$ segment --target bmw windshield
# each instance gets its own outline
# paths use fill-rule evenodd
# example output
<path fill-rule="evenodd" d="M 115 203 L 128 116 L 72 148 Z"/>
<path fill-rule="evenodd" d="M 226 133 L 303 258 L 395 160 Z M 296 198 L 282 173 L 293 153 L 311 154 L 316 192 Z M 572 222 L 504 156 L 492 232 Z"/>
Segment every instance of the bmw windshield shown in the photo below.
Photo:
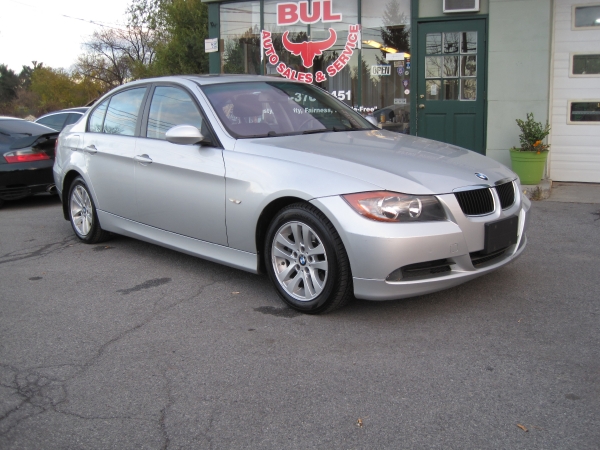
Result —
<path fill-rule="evenodd" d="M 311 85 L 286 82 L 263 82 L 231 83 L 201 86 L 223 124 L 232 136 L 239 138 L 254 138 L 342 131 L 365 130 L 372 130 L 374 127 L 354 110 L 325 92 Z"/>

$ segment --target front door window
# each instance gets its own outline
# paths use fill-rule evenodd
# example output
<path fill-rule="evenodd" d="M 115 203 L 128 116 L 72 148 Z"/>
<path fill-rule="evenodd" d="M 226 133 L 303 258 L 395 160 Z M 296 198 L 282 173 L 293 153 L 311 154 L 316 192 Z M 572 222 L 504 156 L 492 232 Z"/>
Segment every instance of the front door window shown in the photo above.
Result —
<path fill-rule="evenodd" d="M 426 100 L 450 100 L 473 101 L 477 100 L 477 31 L 465 31 L 463 32 L 427 33 L 425 39 L 426 44 L 425 49 L 426 56 L 425 60 Z"/>

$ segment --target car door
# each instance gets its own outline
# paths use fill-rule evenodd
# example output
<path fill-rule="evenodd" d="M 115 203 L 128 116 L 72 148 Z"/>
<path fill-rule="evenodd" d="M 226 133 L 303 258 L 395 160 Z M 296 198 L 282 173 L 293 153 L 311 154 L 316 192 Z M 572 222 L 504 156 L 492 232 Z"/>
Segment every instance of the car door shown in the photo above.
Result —
<path fill-rule="evenodd" d="M 87 131 L 84 135 L 81 148 L 86 155 L 86 166 L 90 184 L 96 197 L 96 205 L 97 209 L 122 217 L 135 220 L 134 156 L 136 155 L 136 139 L 141 121 L 140 112 L 147 90 L 147 86 L 130 88 L 119 92 L 103 102 L 91 113 Z"/>
<path fill-rule="evenodd" d="M 158 85 L 153 89 L 147 110 L 147 119 L 144 123 L 136 152 L 135 175 L 138 220 L 144 224 L 215 244 L 227 245 L 227 236 L 225 226 L 225 169 L 221 148 L 206 144 L 184 145 L 174 144 L 165 140 L 165 133 L 172 127 L 178 125 L 192 125 L 200 129 L 205 137 L 210 135 L 209 128 L 198 104 L 186 89 L 173 85 Z"/>

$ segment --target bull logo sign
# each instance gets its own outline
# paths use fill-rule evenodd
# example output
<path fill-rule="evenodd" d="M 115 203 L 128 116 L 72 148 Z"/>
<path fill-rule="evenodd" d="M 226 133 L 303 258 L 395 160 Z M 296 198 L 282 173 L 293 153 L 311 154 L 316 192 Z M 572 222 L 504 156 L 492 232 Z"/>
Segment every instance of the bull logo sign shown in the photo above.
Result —
<path fill-rule="evenodd" d="M 275 66 L 278 73 L 289 79 L 308 83 L 325 81 L 328 76 L 333 77 L 346 66 L 360 42 L 360 25 L 349 25 L 348 36 L 345 46 L 338 58 L 326 68 L 325 72 L 317 71 L 314 75 L 309 72 L 302 72 L 294 70 L 281 61 L 274 47 L 271 32 L 262 29 L 261 36 L 261 62 L 265 54 L 268 58 L 269 63 Z M 301 1 L 297 3 L 277 3 L 277 26 L 290 26 L 300 22 L 307 25 L 319 22 L 342 22 L 342 13 L 333 13 L 331 0 L 314 0 L 312 4 L 312 11 L 309 10 L 309 1 Z M 292 42 L 289 38 L 289 31 L 284 32 L 282 38 L 283 47 L 295 56 L 300 56 L 304 67 L 308 69 L 313 68 L 314 58 L 323 54 L 323 52 L 333 47 L 337 40 L 337 33 L 333 28 L 329 28 L 329 36 L 326 40 L 316 41 Z"/>

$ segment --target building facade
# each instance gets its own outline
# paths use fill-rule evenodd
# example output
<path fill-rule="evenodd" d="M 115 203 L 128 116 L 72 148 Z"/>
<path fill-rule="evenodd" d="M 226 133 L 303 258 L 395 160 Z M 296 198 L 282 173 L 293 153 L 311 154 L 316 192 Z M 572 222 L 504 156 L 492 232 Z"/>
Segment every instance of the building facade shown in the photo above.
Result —
<path fill-rule="evenodd" d="M 549 121 L 552 127 L 547 175 L 557 181 L 600 182 L 600 3 L 587 0 L 263 0 L 235 1 L 205 0 L 209 8 L 209 36 L 217 41 L 210 55 L 210 73 L 243 73 L 279 76 L 317 84 L 363 114 L 374 114 L 383 129 L 426 137 L 458 145 L 487 155 L 510 167 L 510 148 L 519 145 L 519 130 L 514 119 L 523 119 L 530 111 L 538 121 Z"/>

